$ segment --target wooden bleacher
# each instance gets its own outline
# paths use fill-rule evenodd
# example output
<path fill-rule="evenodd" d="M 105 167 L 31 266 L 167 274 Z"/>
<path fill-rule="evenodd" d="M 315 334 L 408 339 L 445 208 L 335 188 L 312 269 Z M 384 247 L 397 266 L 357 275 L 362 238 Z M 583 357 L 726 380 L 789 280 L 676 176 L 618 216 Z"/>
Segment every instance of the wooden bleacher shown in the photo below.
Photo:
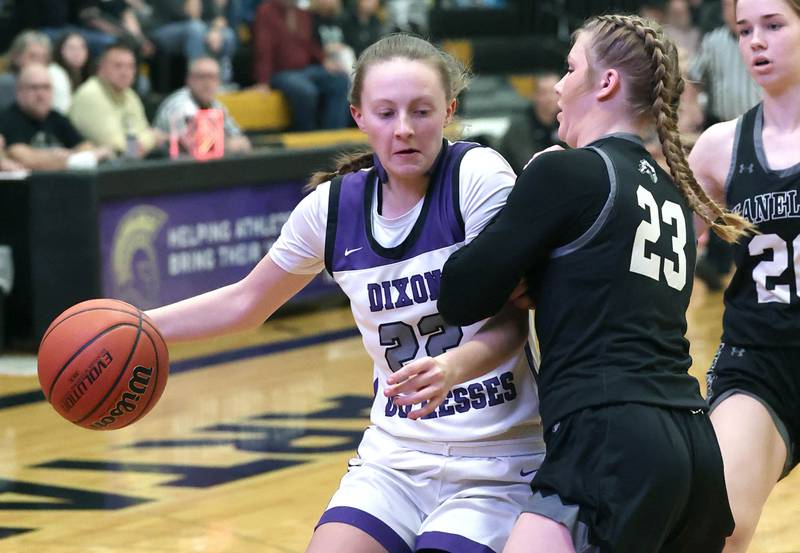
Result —
<path fill-rule="evenodd" d="M 221 93 L 218 98 L 227 108 L 234 119 L 245 132 L 252 137 L 255 145 L 288 148 L 314 148 L 327 147 L 340 144 L 367 144 L 366 137 L 361 131 L 353 128 L 305 132 L 287 132 L 291 122 L 289 105 L 282 93 L 273 90 L 268 93 L 251 90 Z"/>
<path fill-rule="evenodd" d="M 246 133 L 279 132 L 287 130 L 291 122 L 289 105 L 283 94 L 274 90 L 267 92 L 252 90 L 221 93 L 218 98 L 227 108 L 233 118 Z"/>

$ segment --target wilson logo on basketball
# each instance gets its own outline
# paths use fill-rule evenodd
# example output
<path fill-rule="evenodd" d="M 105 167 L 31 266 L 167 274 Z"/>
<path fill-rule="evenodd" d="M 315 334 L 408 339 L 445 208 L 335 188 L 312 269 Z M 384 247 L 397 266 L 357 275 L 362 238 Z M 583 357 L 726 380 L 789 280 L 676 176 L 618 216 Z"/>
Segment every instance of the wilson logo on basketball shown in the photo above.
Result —
<path fill-rule="evenodd" d="M 83 375 L 76 374 L 73 378 L 77 381 L 60 403 L 66 412 L 74 407 L 92 384 L 99 378 L 102 373 L 112 362 L 113 358 L 109 351 L 104 350 L 100 355 Z"/>
<path fill-rule="evenodd" d="M 145 394 L 150 383 L 152 373 L 154 369 L 137 365 L 132 371 L 132 375 L 128 382 L 128 391 L 123 392 L 121 398 L 116 404 L 107 414 L 97 421 L 91 424 L 92 427 L 101 429 L 113 423 L 119 417 L 126 413 L 133 412 L 136 408 L 141 396 Z"/>

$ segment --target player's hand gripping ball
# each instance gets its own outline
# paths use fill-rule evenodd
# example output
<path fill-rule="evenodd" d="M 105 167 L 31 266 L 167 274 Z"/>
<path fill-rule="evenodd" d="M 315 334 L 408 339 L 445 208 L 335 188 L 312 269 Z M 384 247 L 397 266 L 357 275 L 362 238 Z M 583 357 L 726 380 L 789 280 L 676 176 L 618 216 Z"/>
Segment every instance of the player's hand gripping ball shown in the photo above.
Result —
<path fill-rule="evenodd" d="M 38 378 L 45 397 L 60 415 L 76 425 L 95 430 L 110 430 L 124 427 L 140 419 L 154 407 L 165 387 L 168 375 L 168 351 L 165 342 L 149 318 L 134 306 L 122 301 L 110 299 L 94 299 L 77 304 L 63 312 L 50 324 L 41 341 L 38 354 Z"/>

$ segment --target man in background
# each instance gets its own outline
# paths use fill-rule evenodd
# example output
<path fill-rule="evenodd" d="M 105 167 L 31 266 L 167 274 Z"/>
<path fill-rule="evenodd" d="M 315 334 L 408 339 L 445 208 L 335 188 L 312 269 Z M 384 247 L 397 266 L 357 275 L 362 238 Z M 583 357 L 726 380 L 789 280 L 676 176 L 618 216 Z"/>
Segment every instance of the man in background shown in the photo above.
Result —
<path fill-rule="evenodd" d="M 283 93 L 291 107 L 292 131 L 304 131 L 345 128 L 352 120 L 349 111 L 348 91 L 349 87 L 349 75 L 338 70 L 328 64 L 318 37 L 315 32 L 312 15 L 309 11 L 298 7 L 296 0 L 266 0 L 257 8 L 253 28 L 254 88 L 268 93 L 272 87 Z"/>
<path fill-rule="evenodd" d="M 542 72 L 536 76 L 533 92 L 530 98 L 530 109 L 525 112 L 525 116 L 513 119 L 510 127 L 503 140 L 502 151 L 516 172 L 520 172 L 535 153 L 557 144 L 563 144 L 558 137 L 558 126 L 557 115 L 560 110 L 557 103 L 558 97 L 554 88 L 560 77 L 554 72 Z"/>
<path fill-rule="evenodd" d="M 250 142 L 230 115 L 224 105 L 216 99 L 221 81 L 220 66 L 216 59 L 209 57 L 199 57 L 190 63 L 186 80 L 186 86 L 176 91 L 165 99 L 159 107 L 154 120 L 155 127 L 167 134 L 176 134 L 184 146 L 192 139 L 191 132 L 196 114 L 202 109 L 219 109 L 224 113 L 225 153 L 248 152 L 251 148 Z"/>
<path fill-rule="evenodd" d="M 164 143 L 166 137 L 160 130 L 151 128 L 147 120 L 142 102 L 132 88 L 135 77 L 135 57 L 132 48 L 123 41 L 109 47 L 101 56 L 96 76 L 87 80 L 75 93 L 69 115 L 70 120 L 81 133 L 94 143 L 107 146 L 129 158 L 143 158 Z"/>
<path fill-rule="evenodd" d="M 31 170 L 62 170 L 68 168 L 92 168 L 112 154 L 109 148 L 97 147 L 84 139 L 67 118 L 53 109 L 52 102 L 52 83 L 48 70 L 44 65 L 33 63 L 22 68 L 18 78 L 15 103 L 0 112 L 0 132 L 5 138 L 8 145 L 7 152 L 10 159 Z"/>

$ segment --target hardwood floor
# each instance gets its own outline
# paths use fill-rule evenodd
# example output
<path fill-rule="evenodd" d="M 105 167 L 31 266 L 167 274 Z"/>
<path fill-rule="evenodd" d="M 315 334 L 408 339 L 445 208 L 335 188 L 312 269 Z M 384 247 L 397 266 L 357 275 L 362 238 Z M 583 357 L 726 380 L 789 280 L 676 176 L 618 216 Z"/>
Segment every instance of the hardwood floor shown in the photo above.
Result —
<path fill-rule="evenodd" d="M 344 471 L 366 425 L 371 395 L 371 366 L 355 331 L 350 311 L 345 308 L 276 320 L 253 333 L 172 349 L 172 370 L 165 394 L 152 412 L 130 428 L 108 432 L 88 431 L 65 422 L 39 397 L 36 376 L 0 376 L 0 553 L 296 553 L 304 550 L 315 524 Z M 777 486 L 767 506 L 751 551 L 755 553 L 800 553 L 800 470 Z M 698 283 L 692 304 L 689 325 L 695 376 L 701 379 L 719 341 L 720 294 L 710 294 Z"/>

